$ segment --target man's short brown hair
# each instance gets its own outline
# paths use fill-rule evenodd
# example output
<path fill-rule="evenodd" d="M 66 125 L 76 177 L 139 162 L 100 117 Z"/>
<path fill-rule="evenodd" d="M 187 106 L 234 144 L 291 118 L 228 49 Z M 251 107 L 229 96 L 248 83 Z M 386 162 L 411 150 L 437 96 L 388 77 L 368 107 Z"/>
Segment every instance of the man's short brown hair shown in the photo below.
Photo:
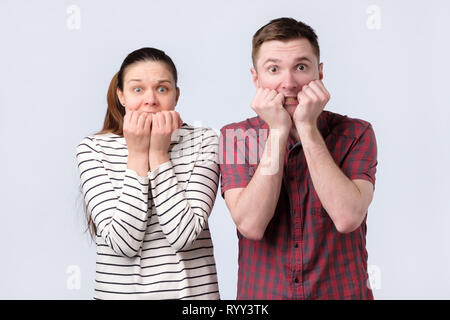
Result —
<path fill-rule="evenodd" d="M 276 40 L 290 40 L 300 38 L 306 38 L 312 46 L 320 63 L 320 50 L 318 42 L 318 38 L 314 30 L 309 26 L 300 21 L 290 18 L 284 17 L 272 20 L 267 24 L 262 27 L 254 34 L 252 42 L 252 59 L 254 67 L 256 68 L 256 58 L 260 47 L 265 41 Z"/>

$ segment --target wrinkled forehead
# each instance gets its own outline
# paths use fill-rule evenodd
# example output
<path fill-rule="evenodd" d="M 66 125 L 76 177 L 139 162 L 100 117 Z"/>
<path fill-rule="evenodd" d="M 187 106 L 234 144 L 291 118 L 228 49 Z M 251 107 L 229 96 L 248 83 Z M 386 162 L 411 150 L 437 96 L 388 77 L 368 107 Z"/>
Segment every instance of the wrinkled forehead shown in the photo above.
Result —
<path fill-rule="evenodd" d="M 278 61 L 278 62 L 287 64 L 294 63 L 300 60 L 305 59 L 318 63 L 316 54 L 312 46 L 309 41 L 305 38 L 301 38 L 297 39 L 283 41 L 281 40 L 273 40 L 265 41 L 260 47 L 257 54 L 256 65 L 260 66 L 264 65 L 267 61 L 274 60 Z"/>
<path fill-rule="evenodd" d="M 169 80 L 173 82 L 175 81 L 169 67 L 165 62 L 159 61 L 149 61 L 142 61 L 136 62 L 128 66 L 124 71 L 124 82 L 126 83 L 132 79 L 139 79 L 143 81 L 159 82 L 163 80 Z"/>

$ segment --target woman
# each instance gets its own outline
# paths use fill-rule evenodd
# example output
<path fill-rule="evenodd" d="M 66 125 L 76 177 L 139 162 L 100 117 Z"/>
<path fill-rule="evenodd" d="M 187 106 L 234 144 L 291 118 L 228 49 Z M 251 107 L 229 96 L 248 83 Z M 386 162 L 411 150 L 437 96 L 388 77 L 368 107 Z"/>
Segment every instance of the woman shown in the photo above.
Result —
<path fill-rule="evenodd" d="M 171 59 L 162 51 L 152 48 L 142 48 L 129 54 L 123 62 L 119 71 L 112 80 L 108 92 L 108 106 L 103 129 L 100 133 L 85 138 L 76 149 L 82 189 L 87 210 L 89 224 L 95 234 L 97 253 L 95 299 L 219 299 L 219 294 L 213 248 L 207 221 L 215 200 L 218 184 L 218 137 L 212 129 L 194 128 L 182 122 L 178 113 L 174 111 L 180 92 L 177 86 L 177 70 Z"/>

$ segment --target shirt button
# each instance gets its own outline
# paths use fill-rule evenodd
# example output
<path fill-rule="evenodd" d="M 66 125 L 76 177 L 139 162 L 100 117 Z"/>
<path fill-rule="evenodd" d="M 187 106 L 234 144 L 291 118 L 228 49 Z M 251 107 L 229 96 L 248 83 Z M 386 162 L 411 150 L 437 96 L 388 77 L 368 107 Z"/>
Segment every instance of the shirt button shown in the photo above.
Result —
<path fill-rule="evenodd" d="M 299 283 L 299 279 L 297 278 L 296 277 L 294 281 L 296 282 L 294 283 Z"/>
<path fill-rule="evenodd" d="M 299 246 L 297 242 L 295 245 L 295 248 L 298 248 Z"/>

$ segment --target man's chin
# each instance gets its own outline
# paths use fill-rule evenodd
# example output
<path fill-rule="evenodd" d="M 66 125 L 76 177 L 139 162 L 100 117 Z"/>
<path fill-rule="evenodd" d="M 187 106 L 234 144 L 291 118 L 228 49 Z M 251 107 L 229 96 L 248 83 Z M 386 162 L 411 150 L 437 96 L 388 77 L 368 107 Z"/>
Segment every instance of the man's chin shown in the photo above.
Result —
<path fill-rule="evenodd" d="M 291 117 L 293 117 L 293 115 L 297 107 L 297 105 L 285 105 L 284 107 Z"/>

